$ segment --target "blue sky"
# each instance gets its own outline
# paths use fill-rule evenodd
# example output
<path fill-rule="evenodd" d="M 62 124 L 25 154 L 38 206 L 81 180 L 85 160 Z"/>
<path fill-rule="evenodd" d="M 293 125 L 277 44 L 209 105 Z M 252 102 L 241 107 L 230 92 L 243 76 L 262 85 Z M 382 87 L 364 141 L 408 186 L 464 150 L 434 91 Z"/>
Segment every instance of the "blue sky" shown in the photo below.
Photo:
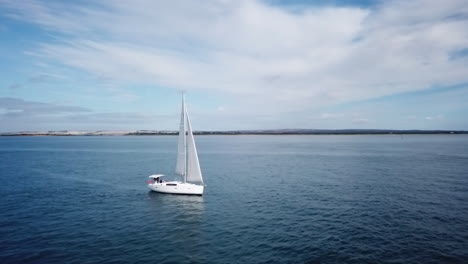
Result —
<path fill-rule="evenodd" d="M 183 1 L 117 0 L 100 2 L 83 0 L 77 1 L 18 1 L 0 0 L 0 131 L 177 129 L 180 92 L 186 91 L 194 128 L 200 130 L 300 128 L 334 129 L 357 128 L 402 129 L 468 129 L 468 26 L 468 6 L 465 0 L 365 1 L 350 0 L 298 1 L 233 1 L 229 0 Z"/>

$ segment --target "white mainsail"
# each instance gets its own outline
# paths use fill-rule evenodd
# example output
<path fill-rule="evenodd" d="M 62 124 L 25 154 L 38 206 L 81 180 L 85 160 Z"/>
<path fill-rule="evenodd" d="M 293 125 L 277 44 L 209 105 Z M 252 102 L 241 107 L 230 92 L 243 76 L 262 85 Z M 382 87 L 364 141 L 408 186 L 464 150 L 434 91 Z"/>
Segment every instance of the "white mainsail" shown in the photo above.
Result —
<path fill-rule="evenodd" d="M 185 125 L 185 104 L 184 97 L 182 97 L 182 107 L 180 124 L 178 140 L 178 152 L 177 159 L 176 168 L 175 172 L 179 175 L 184 176 L 186 171 L 186 146 Z"/>
<path fill-rule="evenodd" d="M 186 143 L 187 147 L 187 166 L 186 181 L 199 183 L 203 185 L 203 180 L 201 171 L 198 157 L 192 129 L 187 111 L 185 113 L 187 124 L 187 130 L 188 130 Z"/>

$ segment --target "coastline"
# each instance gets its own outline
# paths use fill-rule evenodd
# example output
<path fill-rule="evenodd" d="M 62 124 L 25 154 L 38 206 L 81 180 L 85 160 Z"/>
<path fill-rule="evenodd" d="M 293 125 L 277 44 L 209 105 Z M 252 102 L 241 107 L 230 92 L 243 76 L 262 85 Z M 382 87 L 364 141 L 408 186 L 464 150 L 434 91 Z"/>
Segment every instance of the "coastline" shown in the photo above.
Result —
<path fill-rule="evenodd" d="M 276 135 L 435 135 L 439 134 L 444 135 L 449 135 L 468 134 L 468 131 L 460 130 L 391 130 L 369 129 L 351 129 L 329 130 L 297 129 L 282 129 L 278 130 L 244 130 L 222 131 L 194 131 L 194 135 Z M 142 130 L 138 130 L 136 131 L 46 131 L 35 131 L 7 132 L 0 133 L 0 136 L 6 136 L 17 137 L 26 136 L 30 137 L 61 136 L 177 136 L 179 131 L 164 131 Z"/>

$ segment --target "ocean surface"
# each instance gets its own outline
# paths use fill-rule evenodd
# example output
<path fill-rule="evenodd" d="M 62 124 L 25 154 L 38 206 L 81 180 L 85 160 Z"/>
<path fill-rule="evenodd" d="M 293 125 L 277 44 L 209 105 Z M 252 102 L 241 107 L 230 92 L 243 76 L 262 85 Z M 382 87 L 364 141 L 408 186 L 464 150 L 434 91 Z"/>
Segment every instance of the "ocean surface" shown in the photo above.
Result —
<path fill-rule="evenodd" d="M 206 187 L 203 197 L 167 195 L 150 192 L 146 186 L 147 176 L 154 173 L 174 174 L 177 136 L 65 137 L 0 137 L 0 263 L 248 263 L 468 263 L 468 135 L 386 135 L 324 136 L 310 135 L 306 136 L 195 136 Z"/>

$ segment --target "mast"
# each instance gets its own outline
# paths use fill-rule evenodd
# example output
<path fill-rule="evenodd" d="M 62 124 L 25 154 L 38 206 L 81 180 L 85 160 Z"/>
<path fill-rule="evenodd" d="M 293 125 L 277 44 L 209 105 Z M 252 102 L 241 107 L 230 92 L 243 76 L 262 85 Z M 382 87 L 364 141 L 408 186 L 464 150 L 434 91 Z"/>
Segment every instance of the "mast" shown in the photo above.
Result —
<path fill-rule="evenodd" d="M 186 169 L 186 158 L 187 160 L 186 150 L 185 123 L 186 118 L 185 117 L 185 105 L 184 98 L 182 95 L 182 99 L 181 116 L 179 130 L 178 142 L 177 155 L 177 160 L 175 172 L 183 178 L 185 178 L 187 170 Z"/>
<path fill-rule="evenodd" d="M 185 184 L 187 180 L 188 166 L 188 162 L 187 153 L 188 155 L 187 148 L 187 138 L 185 129 L 185 125 L 184 127 L 183 137 L 184 139 L 184 151 L 185 157 L 184 155 L 185 161 L 185 167 L 184 178 L 184 182 Z M 184 118 L 184 122 L 187 123 L 188 122 L 185 122 L 187 119 L 187 113 L 185 105 L 185 96 L 183 92 L 182 97 L 182 101 Z"/>

